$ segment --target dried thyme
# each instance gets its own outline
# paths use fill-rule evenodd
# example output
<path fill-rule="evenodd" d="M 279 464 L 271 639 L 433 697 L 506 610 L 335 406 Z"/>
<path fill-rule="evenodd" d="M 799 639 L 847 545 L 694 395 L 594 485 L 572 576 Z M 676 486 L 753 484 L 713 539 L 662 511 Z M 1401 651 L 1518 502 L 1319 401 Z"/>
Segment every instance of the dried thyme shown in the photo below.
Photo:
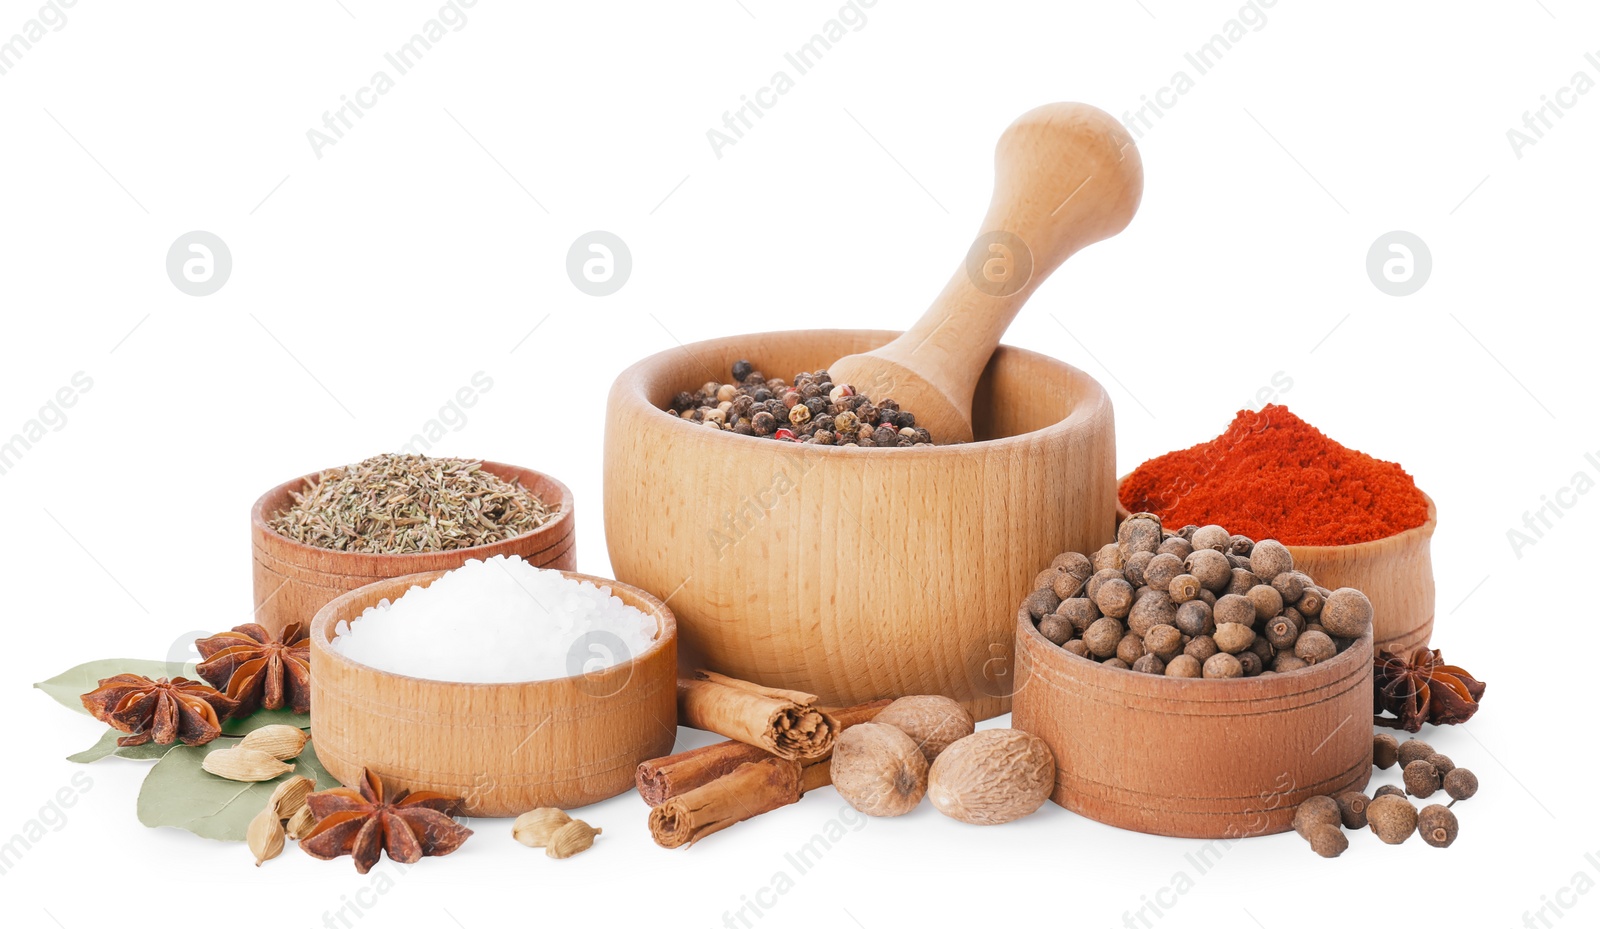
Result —
<path fill-rule="evenodd" d="M 335 551 L 389 554 L 448 551 L 503 541 L 536 530 L 556 513 L 534 494 L 485 470 L 479 461 L 384 453 L 356 464 L 326 471 L 300 492 L 291 493 L 293 505 L 268 519 L 270 527 L 283 536 L 307 545 Z"/>

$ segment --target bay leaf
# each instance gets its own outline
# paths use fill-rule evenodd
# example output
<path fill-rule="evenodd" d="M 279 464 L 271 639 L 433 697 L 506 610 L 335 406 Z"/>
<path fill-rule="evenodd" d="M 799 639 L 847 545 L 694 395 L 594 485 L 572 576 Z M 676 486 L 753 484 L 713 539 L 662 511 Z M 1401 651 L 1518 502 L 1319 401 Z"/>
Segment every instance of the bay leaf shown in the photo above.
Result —
<path fill-rule="evenodd" d="M 310 715 L 295 713 L 287 708 L 276 710 L 259 709 L 248 716 L 223 721 L 222 731 L 224 736 L 241 736 L 260 728 L 271 725 L 286 725 L 302 729 L 309 729 L 311 725 Z"/>
<path fill-rule="evenodd" d="M 174 746 L 152 767 L 141 788 L 137 803 L 138 818 L 148 827 L 170 826 L 187 830 L 201 837 L 226 841 L 243 841 L 250 821 L 261 810 L 284 779 L 297 775 L 314 778 L 319 791 L 339 785 L 320 763 L 311 744 L 293 761 L 295 772 L 270 781 L 251 783 L 235 782 L 206 773 L 201 766 L 203 759 L 213 751 L 227 749 L 237 744 L 231 740 L 220 739 L 202 746 Z"/>
<path fill-rule="evenodd" d="M 175 746 L 182 744 L 177 742 L 167 745 L 160 745 L 153 742 L 132 746 L 117 746 L 116 741 L 127 734 L 113 729 L 103 734 L 95 745 L 83 751 L 67 757 L 68 761 L 83 764 L 91 763 L 113 755 L 134 760 L 152 760 L 161 758 Z"/>
<path fill-rule="evenodd" d="M 152 678 L 182 676 L 196 679 L 195 665 L 146 659 L 114 659 L 96 660 L 79 665 L 45 681 L 36 683 L 34 687 L 43 691 L 63 706 L 88 716 L 88 712 L 82 705 L 81 696 L 96 689 L 99 681 L 123 673 L 137 674 Z"/>

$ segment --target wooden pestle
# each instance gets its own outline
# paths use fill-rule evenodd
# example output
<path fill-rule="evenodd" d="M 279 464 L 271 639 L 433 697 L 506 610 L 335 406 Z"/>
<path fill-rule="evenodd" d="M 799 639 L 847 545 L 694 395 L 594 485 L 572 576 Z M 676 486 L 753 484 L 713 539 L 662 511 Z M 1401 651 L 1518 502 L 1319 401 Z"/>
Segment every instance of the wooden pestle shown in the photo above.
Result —
<path fill-rule="evenodd" d="M 1143 188 L 1142 164 L 1129 134 L 1117 120 L 1097 108 L 1081 103 L 1054 103 L 1027 112 L 1010 125 L 997 143 L 995 187 L 987 216 L 964 262 L 921 318 L 901 336 L 876 350 L 844 357 L 828 368 L 834 384 L 849 384 L 875 401 L 892 397 L 942 444 L 973 441 L 971 409 L 975 386 L 1007 327 L 1030 295 L 1070 254 L 1125 229 L 1137 208 Z"/>

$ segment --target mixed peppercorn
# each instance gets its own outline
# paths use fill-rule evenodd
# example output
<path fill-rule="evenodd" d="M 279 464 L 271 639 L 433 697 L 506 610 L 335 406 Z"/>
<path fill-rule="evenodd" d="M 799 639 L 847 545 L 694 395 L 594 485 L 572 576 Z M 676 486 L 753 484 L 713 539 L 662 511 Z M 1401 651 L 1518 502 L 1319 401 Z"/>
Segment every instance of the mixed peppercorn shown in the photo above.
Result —
<path fill-rule="evenodd" d="M 737 434 L 807 444 L 871 447 L 902 447 L 934 444 L 929 431 L 916 425 L 915 416 L 888 397 L 877 404 L 848 385 L 834 383 L 826 370 L 796 374 L 791 384 L 780 378 L 768 378 L 745 359 L 732 365 L 732 383 L 706 382 L 697 392 L 682 391 L 673 398 L 669 411 L 682 419 Z"/>

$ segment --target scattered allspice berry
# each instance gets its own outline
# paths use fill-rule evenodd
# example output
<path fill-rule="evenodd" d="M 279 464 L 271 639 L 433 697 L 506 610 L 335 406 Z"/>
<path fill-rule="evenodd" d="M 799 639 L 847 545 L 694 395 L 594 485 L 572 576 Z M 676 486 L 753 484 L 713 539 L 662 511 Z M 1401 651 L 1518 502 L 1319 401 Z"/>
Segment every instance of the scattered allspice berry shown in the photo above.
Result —
<path fill-rule="evenodd" d="M 1410 801 L 1402 797 L 1387 795 L 1374 799 L 1367 807 L 1368 827 L 1386 844 L 1397 845 L 1403 843 L 1415 831 L 1418 818 L 1417 811 Z"/>
<path fill-rule="evenodd" d="M 583 820 L 574 819 L 557 829 L 550 837 L 545 847 L 547 856 L 556 859 L 565 859 L 588 849 L 594 844 L 594 838 L 602 833 L 602 829 L 592 827 Z"/>
<path fill-rule="evenodd" d="M 1338 826 L 1319 822 L 1311 825 L 1307 830 L 1306 837 L 1313 851 L 1325 858 L 1337 858 L 1348 848 L 1349 842 L 1343 831 Z"/>
<path fill-rule="evenodd" d="M 1418 759 L 1407 764 L 1403 771 L 1403 778 L 1407 792 L 1418 798 L 1428 798 L 1441 787 L 1441 778 L 1439 773 L 1430 762 L 1424 759 Z"/>
<path fill-rule="evenodd" d="M 1425 760 L 1434 767 L 1442 777 L 1455 768 L 1455 765 L 1452 759 L 1443 754 L 1435 752 L 1434 754 L 1428 756 Z"/>
<path fill-rule="evenodd" d="M 1478 780 L 1473 772 L 1469 769 L 1457 767 L 1446 774 L 1443 781 L 1443 788 L 1453 801 L 1460 801 L 1468 799 L 1475 795 L 1478 789 Z"/>
<path fill-rule="evenodd" d="M 1357 829 L 1364 828 L 1367 824 L 1367 807 L 1370 801 L 1362 792 L 1353 790 L 1342 793 L 1335 798 L 1339 808 L 1341 820 L 1344 827 L 1350 829 Z"/>
<path fill-rule="evenodd" d="M 1425 842 L 1431 846 L 1441 848 L 1447 847 L 1455 841 L 1459 830 L 1458 820 L 1452 810 L 1443 805 L 1433 804 L 1423 808 L 1418 817 L 1417 830 Z"/>
<path fill-rule="evenodd" d="M 572 821 L 571 817 L 562 809 L 550 807 L 531 810 L 519 816 L 513 823 L 512 833 L 517 842 L 531 848 L 545 848 L 556 831 Z"/>
<path fill-rule="evenodd" d="M 1314 796 L 1308 798 L 1297 807 L 1293 821 L 1293 828 L 1298 833 L 1309 840 L 1311 827 L 1320 824 L 1332 825 L 1336 828 L 1342 823 L 1340 804 L 1331 796 Z"/>
<path fill-rule="evenodd" d="M 1375 733 L 1373 743 L 1373 764 L 1380 769 L 1387 769 L 1397 764 L 1399 743 L 1395 737 L 1386 733 Z"/>
<path fill-rule="evenodd" d="M 1380 797 L 1389 796 L 1396 796 L 1404 799 L 1406 795 L 1405 791 L 1401 787 L 1394 785 L 1383 785 L 1376 790 L 1374 794 L 1374 800 Z"/>
<path fill-rule="evenodd" d="M 1397 760 L 1402 768 L 1413 761 L 1422 760 L 1435 753 L 1434 749 L 1425 741 L 1420 739 L 1409 739 L 1399 745 L 1397 752 Z"/>

